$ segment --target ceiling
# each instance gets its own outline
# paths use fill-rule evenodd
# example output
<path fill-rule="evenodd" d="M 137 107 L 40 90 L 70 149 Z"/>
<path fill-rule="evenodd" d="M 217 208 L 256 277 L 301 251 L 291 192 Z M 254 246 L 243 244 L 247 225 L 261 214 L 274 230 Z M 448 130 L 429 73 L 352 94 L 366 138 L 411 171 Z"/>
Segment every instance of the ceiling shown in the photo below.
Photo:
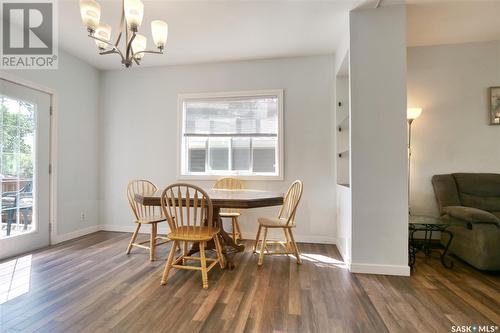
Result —
<path fill-rule="evenodd" d="M 146 55 L 143 60 L 141 66 L 153 66 L 256 59 L 321 54 L 332 54 L 347 26 L 348 18 L 348 11 L 361 1 L 344 0 L 324 1 L 239 1 L 235 0 L 223 1 L 159 1 L 143 0 L 145 11 L 143 23 L 139 31 L 148 38 L 148 48 L 153 48 L 150 27 L 150 22 L 155 19 L 165 20 L 169 25 L 169 35 L 165 55 Z M 121 67 L 118 55 L 99 56 L 94 41 L 87 37 L 86 30 L 81 21 L 78 0 L 59 1 L 59 44 L 62 49 L 101 69 L 112 69 Z M 102 8 L 101 22 L 110 24 L 115 30 L 118 26 L 120 21 L 121 2 L 117 0 L 98 0 Z"/>
<path fill-rule="evenodd" d="M 229 61 L 325 54 L 332 54 L 347 30 L 348 11 L 364 3 L 371 7 L 376 1 L 358 0 L 307 0 L 302 1 L 280 0 L 254 1 L 231 0 L 167 1 L 143 0 L 145 8 L 144 20 L 140 32 L 148 38 L 148 49 L 153 48 L 150 27 L 150 22 L 155 19 L 166 20 L 169 25 L 169 35 L 165 55 L 146 55 L 140 66 L 158 66 Z M 500 40 L 500 1 L 467 0 L 463 1 L 423 0 L 408 0 L 407 15 L 407 42 L 409 46 L 433 45 L 496 40 Z M 81 22 L 78 0 L 59 0 L 59 47 L 100 69 L 121 69 L 118 55 L 99 56 L 93 40 L 87 37 L 85 28 Z M 98 0 L 102 9 L 101 22 L 108 23 L 116 30 L 120 22 L 121 0 Z M 392 0 L 384 0 L 381 5 L 389 5 Z"/>

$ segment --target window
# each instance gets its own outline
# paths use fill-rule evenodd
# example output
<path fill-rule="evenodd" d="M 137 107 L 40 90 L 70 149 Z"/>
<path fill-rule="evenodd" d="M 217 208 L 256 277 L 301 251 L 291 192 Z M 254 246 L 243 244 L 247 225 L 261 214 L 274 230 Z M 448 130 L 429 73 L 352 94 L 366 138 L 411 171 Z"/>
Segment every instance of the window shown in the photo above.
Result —
<path fill-rule="evenodd" d="M 225 176 L 256 177 L 282 179 L 283 174 L 282 153 L 282 105 L 283 90 L 270 90 L 268 91 L 252 91 L 232 93 L 218 93 L 184 94 L 179 95 L 179 122 L 180 134 L 179 165 L 181 177 L 202 178 Z"/>

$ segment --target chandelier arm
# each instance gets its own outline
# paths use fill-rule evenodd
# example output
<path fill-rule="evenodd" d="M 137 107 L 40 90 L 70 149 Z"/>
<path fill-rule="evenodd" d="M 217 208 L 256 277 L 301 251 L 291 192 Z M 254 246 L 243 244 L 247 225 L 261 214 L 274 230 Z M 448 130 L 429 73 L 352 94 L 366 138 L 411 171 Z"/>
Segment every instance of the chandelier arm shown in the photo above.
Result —
<path fill-rule="evenodd" d="M 106 51 L 99 52 L 99 55 L 116 54 L 119 53 L 113 49 L 110 50 L 106 50 Z"/>
<path fill-rule="evenodd" d="M 113 44 L 105 40 L 94 36 L 95 35 L 87 35 L 93 39 L 97 40 L 106 44 L 112 47 L 112 50 L 116 52 L 113 53 L 118 53 L 121 57 L 123 62 L 124 58 L 124 57 L 122 53 L 119 48 L 118 48 Z M 99 53 L 102 54 L 110 54 L 108 53 Z"/>
<path fill-rule="evenodd" d="M 127 43 L 126 52 L 126 59 L 129 60 L 130 60 L 130 53 L 132 50 L 132 55 L 134 55 L 132 45 L 132 43 L 136 36 L 136 32 L 133 32 L 129 42 Z"/>
<path fill-rule="evenodd" d="M 116 41 L 114 45 L 116 47 L 118 47 L 118 45 L 120 41 L 122 35 L 122 31 L 119 32 L 121 33 L 119 33 Z"/>
<path fill-rule="evenodd" d="M 146 51 L 141 51 L 134 53 L 133 54 L 134 58 L 136 56 L 134 55 L 141 54 L 163 54 L 163 50 L 161 51 L 156 51 L 148 50 L 144 50 Z"/>
<path fill-rule="evenodd" d="M 113 48 L 115 47 L 114 44 L 111 43 L 105 40 L 94 36 L 89 34 L 88 37 L 92 38 L 93 39 L 97 40 L 106 44 L 112 47 Z"/>
<path fill-rule="evenodd" d="M 134 57 L 133 59 L 135 63 L 139 66 L 140 64 L 139 60 Z"/>

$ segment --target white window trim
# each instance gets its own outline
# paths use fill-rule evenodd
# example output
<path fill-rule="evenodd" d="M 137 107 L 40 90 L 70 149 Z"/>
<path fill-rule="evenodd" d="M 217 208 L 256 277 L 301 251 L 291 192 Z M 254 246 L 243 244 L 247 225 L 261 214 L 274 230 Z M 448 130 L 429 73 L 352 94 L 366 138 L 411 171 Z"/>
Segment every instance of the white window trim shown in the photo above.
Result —
<path fill-rule="evenodd" d="M 283 107 L 284 100 L 283 97 L 283 89 L 272 89 L 268 90 L 258 90 L 244 91 L 222 92 L 188 93 L 178 93 L 177 118 L 177 180 L 216 180 L 222 177 L 236 177 L 245 180 L 284 180 L 284 140 Z M 262 96 L 277 96 L 278 98 L 278 159 L 278 175 L 238 175 L 224 174 L 182 175 L 182 138 L 184 103 L 187 100 L 227 98 L 244 97 L 259 97 Z"/>

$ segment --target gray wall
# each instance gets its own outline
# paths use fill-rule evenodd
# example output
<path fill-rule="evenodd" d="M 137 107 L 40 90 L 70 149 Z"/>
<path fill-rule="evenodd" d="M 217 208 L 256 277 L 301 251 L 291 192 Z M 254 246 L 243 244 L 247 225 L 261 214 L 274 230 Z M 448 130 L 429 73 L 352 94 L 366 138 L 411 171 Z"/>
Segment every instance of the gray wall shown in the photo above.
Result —
<path fill-rule="evenodd" d="M 133 228 L 131 215 L 124 195 L 125 187 L 131 178 L 149 178 L 161 187 L 176 181 L 177 157 L 177 94 L 189 92 L 211 92 L 284 88 L 284 103 L 285 151 L 285 181 L 249 181 L 247 187 L 253 188 L 285 191 L 294 179 L 304 180 L 304 194 L 298 213 L 297 240 L 335 242 L 335 203 L 333 169 L 330 153 L 334 144 L 331 132 L 331 121 L 334 56 L 318 56 L 280 59 L 183 66 L 107 71 L 102 73 L 102 132 L 101 181 L 102 187 L 101 222 L 108 229 L 129 230 Z M 276 215 L 277 207 L 244 211 L 240 224 L 245 236 L 254 237 L 257 225 L 256 220 L 259 215 Z M 214 182 L 194 182 L 205 187 L 211 187 Z"/>
<path fill-rule="evenodd" d="M 431 177 L 435 174 L 457 172 L 491 172 L 500 173 L 500 126 L 488 126 L 488 86 L 500 86 L 500 42 L 475 43 L 408 48 L 408 106 L 421 106 L 424 113 L 412 124 L 412 165 L 411 206 L 413 214 L 439 215 L 431 182 Z"/>
<path fill-rule="evenodd" d="M 60 50 L 59 55 L 59 68 L 55 70 L 11 70 L 4 72 L 52 89 L 56 91 L 57 104 L 57 151 L 58 157 L 56 164 L 58 178 L 57 189 L 57 235 L 63 235 L 97 225 L 98 221 L 99 147 L 98 115 L 99 111 L 99 71 L 91 66 L 72 56 Z M 85 221 L 79 220 L 83 211 L 86 216 Z"/>

